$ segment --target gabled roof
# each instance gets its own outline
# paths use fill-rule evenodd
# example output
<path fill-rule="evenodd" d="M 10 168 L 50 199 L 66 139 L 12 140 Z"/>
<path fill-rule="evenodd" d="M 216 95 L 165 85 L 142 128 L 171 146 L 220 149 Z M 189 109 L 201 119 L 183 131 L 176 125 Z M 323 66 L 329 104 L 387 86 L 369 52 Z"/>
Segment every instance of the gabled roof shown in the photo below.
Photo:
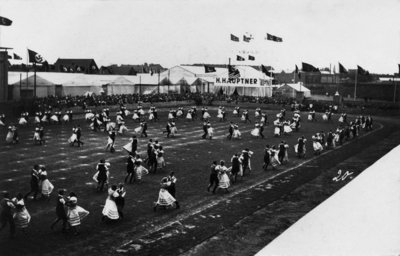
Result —
<path fill-rule="evenodd" d="M 57 71 L 61 71 L 61 72 L 63 71 L 58 69 L 60 69 L 60 66 L 67 67 L 73 67 L 71 68 L 77 67 L 81 67 L 85 68 L 86 73 L 89 70 L 97 70 L 99 69 L 94 59 L 72 59 L 58 58 L 56 62 L 54 64 Z"/>
<path fill-rule="evenodd" d="M 307 88 L 301 83 L 289 83 L 282 85 L 284 86 L 288 86 L 297 91 L 305 92 L 309 92 L 311 91 Z"/>

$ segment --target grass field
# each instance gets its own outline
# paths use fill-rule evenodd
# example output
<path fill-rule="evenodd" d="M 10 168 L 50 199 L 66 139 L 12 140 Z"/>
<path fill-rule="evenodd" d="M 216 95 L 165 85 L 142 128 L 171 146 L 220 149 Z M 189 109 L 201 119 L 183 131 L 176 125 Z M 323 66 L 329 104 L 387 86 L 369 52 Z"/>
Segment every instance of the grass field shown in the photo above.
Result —
<path fill-rule="evenodd" d="M 17 237 L 11 241 L 7 240 L 8 232 L 4 229 L 0 234 L 0 246 L 5 255 L 34 254 L 46 254 L 56 250 L 64 254 L 76 252 L 84 248 L 95 248 L 99 243 L 109 247 L 116 246 L 116 237 L 124 232 L 139 233 L 167 221 L 177 214 L 224 196 L 221 192 L 214 196 L 206 191 L 209 174 L 209 166 L 213 160 L 224 160 L 228 162 L 233 154 L 247 148 L 255 152 L 252 158 L 253 172 L 231 187 L 231 191 L 253 183 L 263 178 L 272 175 L 277 171 L 262 172 L 263 150 L 266 144 L 276 145 L 283 139 L 290 145 L 289 154 L 290 163 L 279 167 L 281 170 L 297 164 L 303 161 L 296 158 L 293 147 L 299 136 L 303 135 L 308 139 L 307 148 L 308 156 L 312 155 L 311 135 L 317 132 L 333 130 L 337 125 L 337 117 L 333 116 L 333 122 L 323 122 L 321 116 L 317 114 L 318 121 L 313 123 L 306 121 L 306 113 L 302 114 L 301 130 L 283 138 L 273 137 L 273 126 L 269 124 L 264 131 L 265 140 L 254 138 L 249 134 L 254 125 L 254 110 L 250 111 L 253 124 L 244 124 L 228 110 L 228 122 L 218 122 L 215 109 L 210 110 L 212 124 L 214 128 L 214 138 L 210 140 L 202 140 L 202 122 L 198 120 L 191 122 L 177 120 L 178 135 L 174 138 L 165 138 L 162 134 L 167 118 L 167 111 L 160 109 L 159 114 L 161 121 L 154 123 L 149 123 L 148 138 L 139 138 L 138 151 L 145 157 L 147 142 L 149 138 L 158 139 L 164 147 L 167 166 L 163 171 L 145 176 L 140 184 L 126 184 L 127 191 L 124 221 L 112 224 L 101 224 L 101 212 L 107 196 L 106 192 L 96 192 L 96 185 L 92 179 L 99 159 L 104 158 L 111 163 L 111 184 L 122 182 L 125 176 L 127 154 L 121 147 L 129 141 L 130 134 L 116 137 L 116 153 L 105 152 L 107 136 L 104 132 L 93 132 L 88 129 L 88 124 L 82 119 L 75 118 L 74 124 L 80 123 L 82 128 L 82 140 L 86 143 L 82 148 L 70 147 L 67 142 L 70 135 L 73 123 L 64 125 L 49 125 L 45 127 L 46 145 L 32 145 L 33 127 L 19 128 L 20 143 L 16 145 L 8 145 L 3 140 L 0 144 L 1 167 L 0 176 L 0 190 L 9 190 L 13 196 L 18 192 L 27 193 L 29 189 L 30 171 L 34 164 L 45 164 L 50 181 L 56 186 L 50 201 L 41 200 L 37 201 L 29 200 L 25 203 L 32 218 L 27 236 L 17 232 Z M 60 188 L 66 188 L 68 192 L 74 191 L 78 196 L 78 204 L 91 212 L 83 222 L 80 236 L 76 237 L 56 231 L 50 230 L 50 225 L 55 217 L 55 201 L 56 191 Z M 181 204 L 181 210 L 152 211 L 153 202 L 157 200 L 160 180 L 171 171 L 175 171 L 177 179 L 177 198 Z M 226 140 L 229 121 L 238 122 L 243 136 L 241 140 Z M 138 124 L 129 118 L 126 123 L 131 132 Z M 267 111 L 270 123 L 277 111 L 262 110 Z M 6 129 L 1 128 L 0 137 L 5 139 Z M 287 118 L 291 118 L 293 113 L 287 112 Z"/>

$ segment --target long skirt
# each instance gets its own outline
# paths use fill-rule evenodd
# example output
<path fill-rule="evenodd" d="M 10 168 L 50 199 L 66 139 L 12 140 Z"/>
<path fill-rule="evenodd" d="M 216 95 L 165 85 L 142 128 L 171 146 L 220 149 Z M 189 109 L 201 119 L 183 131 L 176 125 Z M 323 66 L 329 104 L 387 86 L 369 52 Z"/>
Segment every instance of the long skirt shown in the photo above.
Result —
<path fill-rule="evenodd" d="M 292 128 L 288 125 L 284 125 L 284 132 L 287 133 L 287 134 L 292 132 Z"/>
<path fill-rule="evenodd" d="M 174 119 L 174 117 L 172 113 L 169 113 L 168 115 L 168 119 Z"/>
<path fill-rule="evenodd" d="M 73 134 L 72 135 L 68 140 L 68 143 L 72 143 L 76 141 L 77 141 L 77 136 L 75 133 Z"/>
<path fill-rule="evenodd" d="M 21 117 L 19 120 L 18 124 L 21 125 L 26 125 L 27 124 L 27 120 L 25 118 Z"/>
<path fill-rule="evenodd" d="M 116 126 L 116 123 L 114 122 L 108 122 L 106 126 L 106 131 L 110 131 L 114 128 L 115 130 Z"/>
<path fill-rule="evenodd" d="M 62 119 L 63 119 L 64 122 L 69 122 L 69 115 L 65 114 Z"/>
<path fill-rule="evenodd" d="M 89 215 L 89 211 L 86 210 L 79 206 L 75 206 L 75 207 L 68 208 L 67 215 L 69 224 L 72 226 L 77 226 L 81 224 L 81 220 L 82 220 L 87 216 Z"/>
<path fill-rule="evenodd" d="M 314 143 L 313 141 L 313 148 L 315 152 L 320 152 L 324 149 L 323 148 L 320 142 L 315 141 Z"/>
<path fill-rule="evenodd" d="M 213 136 L 214 129 L 211 127 L 207 129 L 207 132 L 210 138 Z"/>
<path fill-rule="evenodd" d="M 241 136 L 241 134 L 239 130 L 234 130 L 232 136 L 232 138 L 240 138 Z"/>
<path fill-rule="evenodd" d="M 178 131 L 176 127 L 175 126 L 171 128 L 171 134 L 172 136 L 176 135 Z"/>
<path fill-rule="evenodd" d="M 9 131 L 6 136 L 6 141 L 7 143 L 11 143 L 13 140 L 14 132 L 10 131 Z"/>
<path fill-rule="evenodd" d="M 272 166 L 275 167 L 278 165 L 282 164 L 281 163 L 278 159 L 278 156 L 275 154 L 273 157 L 272 156 L 270 161 Z"/>
<path fill-rule="evenodd" d="M 141 133 L 142 129 L 141 125 L 140 127 L 138 127 L 134 129 L 135 133 L 139 133 L 137 134 Z"/>
<path fill-rule="evenodd" d="M 260 135 L 260 129 L 259 128 L 255 128 L 251 131 L 251 135 L 257 137 Z"/>
<path fill-rule="evenodd" d="M 311 114 L 308 115 L 308 120 L 311 121 L 313 119 Z"/>
<path fill-rule="evenodd" d="M 324 113 L 322 117 L 324 121 L 327 121 L 328 120 L 328 116 L 325 114 Z"/>
<path fill-rule="evenodd" d="M 125 125 L 121 125 L 119 131 L 118 132 L 119 134 L 123 134 L 128 131 L 127 127 Z"/>
<path fill-rule="evenodd" d="M 46 179 L 42 181 L 42 194 L 46 196 L 50 196 L 50 195 L 54 189 L 54 185 L 47 179 Z"/>
<path fill-rule="evenodd" d="M 158 201 L 157 199 L 157 204 L 163 206 L 168 206 L 173 204 L 177 201 L 176 200 L 166 189 L 162 188 L 161 188 L 159 192 Z"/>
<path fill-rule="evenodd" d="M 157 157 L 157 164 L 162 167 L 166 166 L 165 165 L 165 161 L 163 156 L 159 157 Z"/>
<path fill-rule="evenodd" d="M 52 115 L 50 119 L 54 122 L 58 122 L 59 120 L 57 116 L 56 115 Z"/>
<path fill-rule="evenodd" d="M 186 119 L 191 120 L 192 118 L 192 114 L 191 113 L 187 113 L 186 118 Z"/>
<path fill-rule="evenodd" d="M 103 209 L 102 212 L 103 216 L 105 216 L 112 220 L 114 220 L 119 219 L 119 215 L 117 206 L 114 200 L 107 198 Z"/>
<path fill-rule="evenodd" d="M 139 117 L 137 113 L 134 113 L 132 119 L 135 120 L 139 119 Z"/>
<path fill-rule="evenodd" d="M 86 113 L 85 116 L 86 121 L 87 120 L 91 120 L 94 116 L 94 114 L 92 113 Z"/>
<path fill-rule="evenodd" d="M 35 124 L 39 124 L 41 121 L 39 117 L 40 116 L 35 116 L 34 121 Z"/>
<path fill-rule="evenodd" d="M 13 217 L 15 221 L 16 227 L 22 229 L 27 228 L 29 223 L 30 223 L 31 217 L 29 213 L 25 207 L 20 211 L 17 211 L 13 216 Z"/>
<path fill-rule="evenodd" d="M 274 135 L 279 136 L 280 136 L 280 128 L 279 127 L 275 127 L 274 130 Z"/>
<path fill-rule="evenodd" d="M 225 173 L 224 173 L 220 176 L 219 181 L 218 187 L 221 188 L 226 189 L 230 187 L 230 181 L 229 176 Z"/>
<path fill-rule="evenodd" d="M 154 114 L 152 113 L 150 114 L 148 119 L 151 120 L 155 119 L 154 118 Z"/>
<path fill-rule="evenodd" d="M 34 132 L 33 140 L 36 141 L 40 141 L 40 136 L 39 132 Z"/>
<path fill-rule="evenodd" d="M 203 119 L 207 119 L 211 118 L 210 114 L 207 112 L 206 111 L 203 115 Z"/>

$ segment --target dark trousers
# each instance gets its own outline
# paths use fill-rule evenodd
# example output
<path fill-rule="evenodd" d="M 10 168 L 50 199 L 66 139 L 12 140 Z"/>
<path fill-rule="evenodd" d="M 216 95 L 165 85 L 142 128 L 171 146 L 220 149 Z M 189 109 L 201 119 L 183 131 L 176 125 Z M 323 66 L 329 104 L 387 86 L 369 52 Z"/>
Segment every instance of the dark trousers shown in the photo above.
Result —
<path fill-rule="evenodd" d="M 205 139 L 207 135 L 207 131 L 204 131 L 204 134 L 202 136 L 203 139 Z"/>
<path fill-rule="evenodd" d="M 106 180 L 102 180 L 98 181 L 97 191 L 98 190 L 99 191 L 103 191 L 104 185 L 106 184 Z"/>
<path fill-rule="evenodd" d="M 24 196 L 25 200 L 30 194 L 34 193 L 34 198 L 35 200 L 39 192 L 39 188 L 38 184 L 37 186 L 35 185 L 34 187 L 31 183 L 31 188 L 30 192 L 29 192 Z"/>
<path fill-rule="evenodd" d="M 141 134 L 141 137 L 145 136 L 143 137 L 148 137 L 147 133 L 144 129 Z"/>
<path fill-rule="evenodd" d="M 230 132 L 228 136 L 228 139 L 231 140 L 232 138 L 233 133 Z"/>
<path fill-rule="evenodd" d="M 219 182 L 218 176 L 213 174 L 211 174 L 210 177 L 210 182 L 208 186 L 207 191 L 210 191 L 210 189 L 214 184 L 213 192 L 214 194 L 218 186 Z"/>
<path fill-rule="evenodd" d="M 67 226 L 67 217 L 65 216 L 58 216 L 56 220 L 52 223 L 51 228 L 52 230 L 56 224 L 60 221 L 62 221 L 62 230 L 65 231 Z"/>
<path fill-rule="evenodd" d="M 13 216 L 11 213 L 9 214 L 3 216 L 2 215 L 0 220 L 1 224 L 0 230 L 1 230 L 5 227 L 7 223 L 10 225 L 10 236 L 13 236 L 15 233 L 15 223 L 13 217 Z"/>

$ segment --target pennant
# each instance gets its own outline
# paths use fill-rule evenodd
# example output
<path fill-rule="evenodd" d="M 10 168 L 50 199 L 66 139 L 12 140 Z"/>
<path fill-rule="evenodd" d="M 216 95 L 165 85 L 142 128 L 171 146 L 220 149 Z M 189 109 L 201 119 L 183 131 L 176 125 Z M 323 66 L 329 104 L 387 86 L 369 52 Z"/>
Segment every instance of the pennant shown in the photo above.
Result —
<path fill-rule="evenodd" d="M 261 65 L 261 70 L 265 75 L 269 75 L 271 69 L 271 67 L 269 71 L 268 68 L 263 65 Z"/>
<path fill-rule="evenodd" d="M 254 61 L 255 59 L 255 57 L 251 55 L 249 55 L 248 58 L 249 60 Z"/>
<path fill-rule="evenodd" d="M 307 63 L 302 62 L 302 71 L 305 72 L 320 72 L 318 68 L 316 68 L 312 65 Z"/>
<path fill-rule="evenodd" d="M 230 34 L 230 37 L 232 41 L 239 42 L 239 38 L 236 36 L 232 34 Z"/>
<path fill-rule="evenodd" d="M 32 63 L 43 63 L 44 61 L 43 57 L 39 54 L 36 52 L 29 49 L 28 48 L 29 62 Z"/>
<path fill-rule="evenodd" d="M 18 55 L 14 53 L 13 52 L 13 56 L 15 60 L 22 60 L 22 58 Z"/>
<path fill-rule="evenodd" d="M 299 69 L 297 65 L 295 65 L 295 74 L 297 74 L 298 78 L 301 79 L 301 72 L 300 74 Z"/>
<path fill-rule="evenodd" d="M 369 72 L 365 70 L 361 67 L 357 65 L 357 69 L 358 75 L 368 76 L 369 74 Z"/>
<path fill-rule="evenodd" d="M 234 67 L 230 65 L 228 65 L 229 78 L 239 78 L 240 76 L 240 74 L 239 70 Z"/>
<path fill-rule="evenodd" d="M 339 64 L 339 74 L 347 74 L 348 72 L 346 68 L 344 68 L 344 67 L 341 63 L 337 63 Z"/>
<path fill-rule="evenodd" d="M 265 39 L 277 42 L 283 42 L 282 38 L 280 37 L 275 36 L 268 33 L 267 34 L 267 35 Z"/>
<path fill-rule="evenodd" d="M 10 19 L 3 17 L 0 16 L 0 25 L 6 26 L 10 26 L 12 23 L 12 21 Z"/>
<path fill-rule="evenodd" d="M 251 38 L 252 40 L 251 36 L 249 37 L 248 37 L 245 35 L 243 35 L 243 41 L 246 42 L 250 42 Z"/>
<path fill-rule="evenodd" d="M 205 73 L 209 73 L 216 72 L 216 71 L 215 67 L 207 65 L 204 65 L 205 71 Z"/>
<path fill-rule="evenodd" d="M 245 58 L 241 57 L 242 56 L 237 55 L 237 61 L 245 61 Z"/>

